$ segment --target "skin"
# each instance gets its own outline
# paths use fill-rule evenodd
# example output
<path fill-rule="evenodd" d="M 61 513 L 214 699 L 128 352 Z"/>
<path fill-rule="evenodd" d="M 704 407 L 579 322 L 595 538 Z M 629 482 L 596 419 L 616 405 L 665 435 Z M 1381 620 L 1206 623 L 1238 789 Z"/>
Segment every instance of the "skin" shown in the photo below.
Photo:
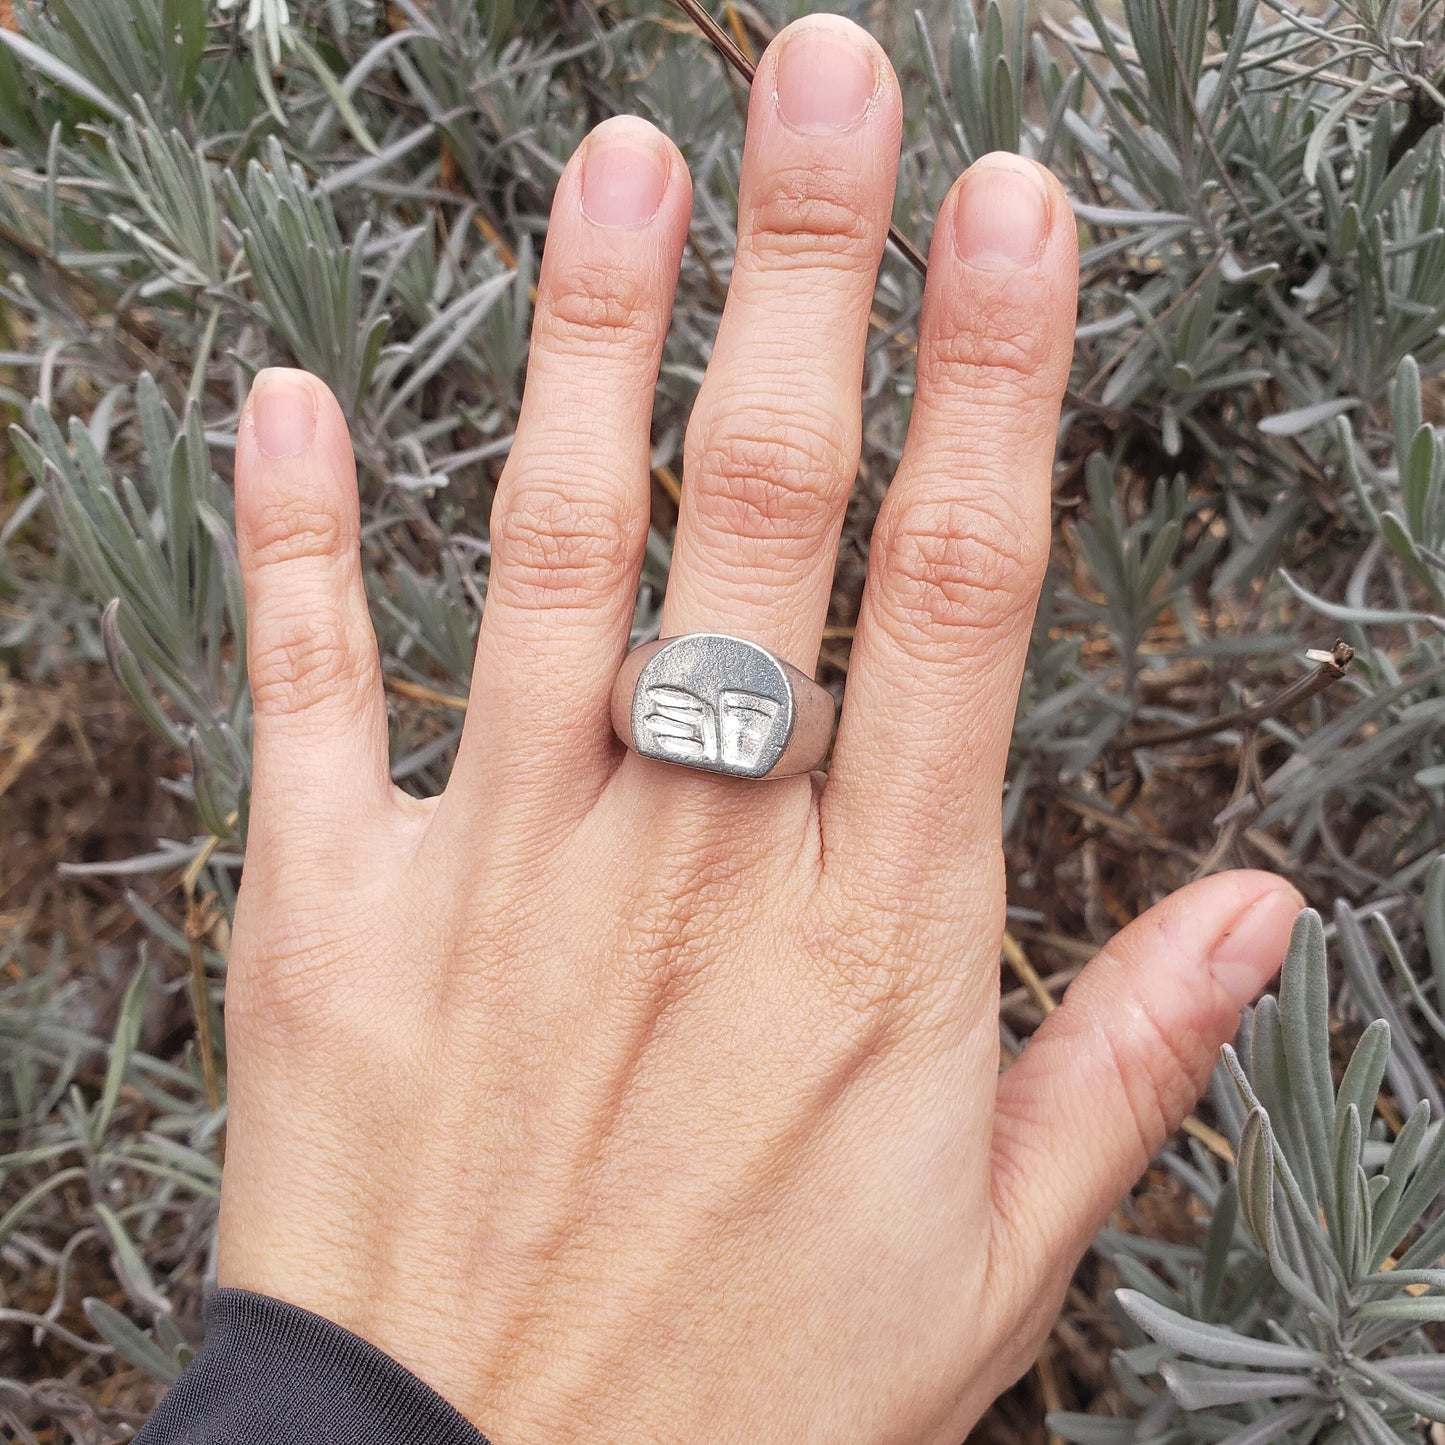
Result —
<path fill-rule="evenodd" d="M 493 563 L 463 744 L 445 795 L 417 801 L 389 782 L 382 683 L 362 585 L 354 466 L 343 416 L 322 383 L 299 372 L 263 372 L 242 416 L 235 481 L 255 708 L 255 792 L 228 986 L 229 1152 L 222 1191 L 220 1280 L 308 1307 L 373 1341 L 436 1388 L 500 1445 L 599 1440 L 954 1443 L 1033 1359 L 1085 1244 L 1196 1098 L 1242 1007 L 1278 966 L 1299 896 L 1267 873 L 1218 874 L 1166 900 L 1126 928 L 1089 964 L 1016 1064 L 1000 1074 L 996 1011 L 1004 901 L 999 808 L 1010 726 L 1049 539 L 1051 461 L 1075 313 L 1075 229 L 1059 185 L 1029 161 L 989 156 L 953 187 L 935 226 L 908 447 L 879 519 L 830 774 L 745 784 L 626 754 L 608 726 L 608 690 L 624 655 L 646 525 L 651 402 L 691 200 L 682 156 L 644 121 L 618 117 L 588 137 L 560 180 L 542 269 L 524 405 L 491 520 Z M 882 51 L 849 22 L 822 16 L 791 26 L 765 55 L 752 93 L 732 290 L 686 441 L 684 494 L 662 632 L 725 631 L 760 642 L 807 671 L 815 663 L 860 434 L 860 383 L 871 293 L 891 205 L 900 133 L 900 94 Z M 863 64 L 873 86 L 861 118 L 830 126 L 844 69 Z"/>

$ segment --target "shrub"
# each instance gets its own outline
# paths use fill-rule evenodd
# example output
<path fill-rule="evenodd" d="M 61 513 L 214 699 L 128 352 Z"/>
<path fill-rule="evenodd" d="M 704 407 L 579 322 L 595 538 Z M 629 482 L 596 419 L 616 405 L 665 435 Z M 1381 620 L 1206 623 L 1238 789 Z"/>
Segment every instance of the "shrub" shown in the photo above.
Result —
<path fill-rule="evenodd" d="M 909 17 L 848 2 L 895 56 L 909 106 L 895 221 L 919 246 L 956 169 L 994 146 L 1023 150 L 1055 168 L 1073 197 L 1083 242 L 1080 342 L 1060 439 L 1055 552 L 1028 664 L 1006 799 L 1015 957 L 1050 960 L 1040 990 L 1067 979 L 1077 948 L 1189 876 L 1235 860 L 1285 868 L 1334 917 L 1348 1007 L 1373 1020 L 1337 1094 L 1326 1076 L 1319 925 L 1302 924 L 1280 1008 L 1261 1007 L 1214 1105 L 1243 1162 L 1228 1170 L 1195 1147 L 1165 1159 L 1211 1222 L 1198 1251 L 1113 1232 L 1100 1245 L 1132 1290 L 1120 1388 L 1144 1422 L 1064 1422 L 1075 1439 L 1207 1439 L 1308 1438 L 1330 1409 L 1340 1438 L 1393 1439 L 1445 1389 L 1412 1305 L 1344 1341 L 1360 1310 L 1390 1303 L 1379 1200 L 1427 1222 L 1400 1269 L 1435 1269 L 1439 1137 L 1415 1122 L 1422 1099 L 1440 1114 L 1433 1020 L 1445 1007 L 1438 866 L 1422 925 L 1405 912 L 1445 841 L 1445 459 L 1436 375 L 1445 359 L 1445 38 L 1436 1 L 1352 0 L 1298 11 L 1248 0 L 1084 0 L 1046 12 L 942 0 Z M 145 1051 L 139 1019 L 168 969 L 139 972 L 112 1039 L 67 1023 L 65 977 L 46 939 L 11 939 L 17 982 L 0 994 L 5 1053 L 0 1239 L 8 1269 L 52 1271 L 64 1302 L 68 1240 L 104 1238 L 127 1313 L 91 1304 L 102 1347 L 56 1333 L 60 1310 L 27 1323 L 59 1348 L 116 1352 L 164 1379 L 184 1354 L 180 1328 L 206 1275 L 224 1049 L 212 1022 L 247 818 L 249 717 L 228 480 L 238 409 L 256 368 L 293 360 L 329 381 L 353 423 L 365 515 L 365 564 L 393 707 L 393 775 L 410 789 L 437 791 L 450 765 L 487 567 L 486 510 L 517 414 L 535 265 L 554 176 L 587 127 L 614 109 L 644 112 L 675 138 L 692 169 L 697 200 L 654 422 L 655 503 L 634 637 L 655 633 L 669 558 L 683 425 L 709 352 L 731 263 L 742 126 L 739 84 L 680 16 L 654 0 L 576 7 L 521 0 L 264 0 L 213 8 L 204 0 L 17 0 L 0 6 L 0 401 L 15 421 L 0 550 L 5 655 L 32 680 L 71 655 L 100 657 L 175 756 L 194 831 L 129 862 L 133 875 L 181 880 L 186 914 L 133 897 L 155 961 L 173 959 L 193 987 L 201 1046 L 163 1059 Z M 869 527 L 906 431 L 920 277 L 893 254 L 880 274 L 865 382 L 865 451 L 841 553 L 823 677 L 841 683 Z M 804 5 L 723 6 L 727 25 L 753 50 Z M 0 1418 L 60 1421 L 53 1395 L 0 1388 Z M 1382 970 L 1361 919 L 1397 921 Z M 1010 1001 L 1001 1024 L 1010 1041 L 1035 1015 Z M 1387 1146 L 1372 1094 L 1384 1078 L 1383 1110 L 1402 1128 Z M 1222 1328 L 1255 1342 L 1218 1357 Z M 1418 1166 L 1404 1197 L 1399 1162 L 1414 1147 Z M 1431 971 L 1406 978 L 1427 933 Z"/>
<path fill-rule="evenodd" d="M 1376 1102 L 1388 1071 L 1433 1074 L 1403 1021 L 1373 1020 L 1359 1037 L 1337 1090 L 1331 1079 L 1325 934 L 1319 915 L 1307 910 L 1296 923 L 1277 1000 L 1268 996 L 1246 1017 L 1237 1048 L 1227 1048 L 1212 1094 L 1238 1162 L 1227 1170 L 1197 1141 L 1168 1165 L 1208 1211 L 1209 1226 L 1198 1248 L 1107 1230 L 1097 1244 L 1126 1284 L 1116 1297 L 1134 1343 L 1114 1357 L 1115 1376 L 1139 1414 L 1132 1421 L 1063 1414 L 1051 1418 L 1052 1429 L 1079 1445 L 1131 1442 L 1411 1441 L 1419 1418 L 1445 1419 L 1445 1367 L 1424 1327 L 1445 1319 L 1445 1218 L 1436 1207 L 1445 1184 L 1445 1140 L 1437 1088 L 1414 1100 L 1390 1143 Z M 1433 972 L 1445 971 L 1445 858 L 1432 866 L 1424 907 Z M 1359 916 L 1342 904 L 1338 933 L 1351 977 L 1378 978 Z M 1370 919 L 1382 946 L 1408 972 L 1389 921 L 1376 912 Z M 1426 1003 L 1421 1011 L 1441 1042 L 1445 1025 Z M 1394 1091 L 1402 1102 L 1413 1096 L 1407 1085 Z"/>

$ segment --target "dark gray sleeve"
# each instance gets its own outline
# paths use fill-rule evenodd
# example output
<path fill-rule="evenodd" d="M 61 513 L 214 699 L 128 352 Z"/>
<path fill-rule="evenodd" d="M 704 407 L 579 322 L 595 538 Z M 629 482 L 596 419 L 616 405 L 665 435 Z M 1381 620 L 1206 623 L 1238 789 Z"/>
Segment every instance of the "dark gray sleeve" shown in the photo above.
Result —
<path fill-rule="evenodd" d="M 205 1304 L 206 1331 L 203 1346 L 138 1435 L 133 1445 L 423 1445 L 489 1445 L 485 1438 L 441 1396 L 381 1350 L 322 1317 L 267 1296 L 236 1289 L 220 1289 Z"/>

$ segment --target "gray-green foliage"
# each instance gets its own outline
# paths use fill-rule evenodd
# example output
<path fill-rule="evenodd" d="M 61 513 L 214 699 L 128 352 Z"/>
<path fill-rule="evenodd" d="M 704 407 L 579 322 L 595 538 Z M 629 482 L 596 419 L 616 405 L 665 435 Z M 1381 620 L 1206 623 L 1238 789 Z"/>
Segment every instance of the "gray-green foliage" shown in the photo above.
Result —
<path fill-rule="evenodd" d="M 1292 1012 L 1261 1010 L 1240 1076 L 1260 1110 L 1220 1092 L 1219 1107 L 1239 1134 L 1250 1177 L 1236 1184 L 1203 1156 L 1174 1162 L 1220 1222 L 1204 1261 L 1145 1248 L 1129 1282 L 1192 1317 L 1219 1324 L 1237 1271 L 1259 1283 L 1228 1323 L 1264 1341 L 1267 1316 L 1318 1346 L 1299 1324 L 1311 1307 L 1291 1282 L 1337 1312 L 1339 1283 L 1285 1187 L 1291 1176 L 1306 1203 L 1328 1204 L 1326 1241 L 1348 1282 L 1378 1222 L 1383 1140 L 1360 1088 L 1382 1059 L 1389 1096 L 1441 1114 L 1437 1046 L 1429 1040 L 1441 1011 L 1439 867 L 1431 877 L 1433 971 L 1410 973 L 1418 929 L 1380 922 L 1420 887 L 1445 838 L 1445 436 L 1434 422 L 1445 360 L 1444 63 L 1440 0 L 1372 0 L 1295 10 L 1250 0 L 1084 0 L 1045 18 L 1019 6 L 928 0 L 917 14 L 855 1 L 834 5 L 873 25 L 904 79 L 906 123 L 895 219 L 920 244 L 957 169 L 994 147 L 1018 149 L 1064 179 L 1080 228 L 1083 285 L 1076 364 L 1061 430 L 1056 559 L 1044 594 L 1019 712 L 1005 818 L 1023 873 L 1084 804 L 1132 837 L 1134 786 L 1178 789 L 1168 750 L 1130 746 L 1131 735 L 1185 727 L 1294 683 L 1304 652 L 1342 635 L 1358 656 L 1348 675 L 1305 707 L 1248 729 L 1220 728 L 1239 747 L 1241 788 L 1167 843 L 1194 866 L 1221 825 L 1240 841 L 1244 861 L 1284 862 L 1318 897 L 1333 897 L 1348 999 L 1363 1021 L 1389 1020 L 1388 1050 L 1378 1029 L 1342 1108 L 1306 1137 L 1292 1069 L 1312 1063 L 1309 1097 L 1323 1098 L 1322 1054 L 1266 1077 L 1250 1051 Z M 706 364 L 733 253 L 743 99 L 735 81 L 662 0 L 555 6 L 542 0 L 304 0 L 215 7 L 208 0 L 17 0 L 18 31 L 0 31 L 0 406 L 17 425 L 0 530 L 0 646 L 37 674 L 65 648 L 106 657 L 127 693 L 178 751 L 180 778 L 165 780 L 195 806 L 196 836 L 162 842 L 134 870 L 175 874 L 230 908 L 245 834 L 250 723 L 228 475 L 239 407 L 254 371 L 272 362 L 297 362 L 319 373 L 338 394 L 354 431 L 364 519 L 365 570 L 385 669 L 393 680 L 464 694 L 487 579 L 487 509 L 521 399 L 532 291 L 553 185 L 589 125 L 615 110 L 654 119 L 682 148 L 696 185 L 693 222 L 657 399 L 653 462 L 678 470 L 686 416 Z M 93 1306 L 93 1325 L 124 1356 L 164 1376 L 178 1357 L 167 1304 L 205 1272 L 176 1265 L 175 1286 L 139 1283 L 123 1240 L 155 1238 L 154 1212 L 208 1199 L 215 1123 L 197 1071 L 126 1049 L 129 1077 L 165 1125 L 132 1123 L 132 1108 L 73 1088 L 85 1050 L 110 1046 L 79 1038 L 35 982 L 0 994 L 0 1029 L 29 1042 L 13 1052 L 0 1185 L 25 1205 L 5 1217 L 31 1264 L 62 1248 L 53 1170 L 80 1169 L 130 1307 L 150 1332 Z M 886 259 L 864 375 L 865 452 L 840 578 L 854 588 L 867 525 L 904 443 L 920 280 L 894 255 Z M 1170 1415 L 1171 1439 L 1193 1436 L 1173 1388 L 1189 1377 L 1197 1398 L 1244 1420 L 1267 1408 L 1219 1397 L 1221 1366 L 1180 1357 L 1162 1394 L 1146 1379 L 1162 1355 L 1125 1355 L 1122 1379 L 1143 1410 Z M 444 783 L 458 730 L 455 713 L 402 708 L 393 719 L 393 768 L 398 781 L 424 793 Z M 649 537 L 634 634 L 653 633 L 672 548 L 663 507 Z M 1338 1401 L 1362 1431 L 1380 1402 L 1402 1403 L 1365 1371 L 1341 1377 Z M 189 960 L 192 940 L 136 899 L 157 956 Z M 145 1150 L 161 1137 L 182 1175 L 146 1190 Z M 767 29 L 812 6 L 803 0 L 740 8 Z M 14 548 L 58 541 L 48 570 L 19 572 Z M 1325 1395 L 1289 1396 L 1301 1431 Z M 1054 891 L 1079 892 L 1078 863 L 1065 859 Z M 1425 1391 L 1445 1389 L 1426 1362 L 1407 1378 Z M 1124 1262 L 1141 1241 L 1105 1241 Z M 214 989 L 224 960 L 202 953 Z"/>
<path fill-rule="evenodd" d="M 1040 156 L 1067 181 L 1082 226 L 1084 287 L 1077 363 L 1062 446 L 1088 479 L 1061 492 L 1081 556 L 1051 579 L 1020 716 L 1009 818 L 1020 820 L 1035 789 L 1083 777 L 1107 782 L 1131 725 L 1198 718 L 1151 687 L 1151 674 L 1203 659 L 1218 703 L 1294 680 L 1303 648 L 1344 633 L 1359 657 L 1334 709 L 1267 723 L 1275 764 L 1238 808 L 1253 825 L 1279 828 L 1292 856 L 1352 891 L 1407 875 L 1445 833 L 1445 781 L 1429 749 L 1441 724 L 1445 453 L 1419 381 L 1445 356 L 1445 182 L 1434 80 L 1443 62 L 1436 6 L 1341 8 L 1313 18 L 1267 8 L 1143 0 L 1038 27 L 1020 7 L 930 9 L 888 33 L 900 69 L 926 82 L 909 122 L 896 216 L 918 237 L 956 167 L 999 144 Z M 729 81 L 703 46 L 659 24 L 666 12 L 637 3 L 564 31 L 550 7 L 503 8 L 467 0 L 394 9 L 389 30 L 370 5 L 305 8 L 260 62 L 252 33 L 196 0 L 146 0 L 119 37 L 103 0 L 66 0 L 42 12 L 20 6 L 21 32 L 0 44 L 0 125 L 9 147 L 0 175 L 0 220 L 10 231 L 6 300 L 27 336 L 9 398 L 83 413 L 109 446 L 64 454 L 41 421 L 30 428 L 58 475 L 116 479 L 147 440 L 133 378 L 150 369 L 177 412 L 189 401 L 213 443 L 225 441 L 250 371 L 270 359 L 296 360 L 329 380 L 352 419 L 362 470 L 373 595 L 400 677 L 464 688 L 467 668 L 449 617 L 473 618 L 485 585 L 485 505 L 516 414 L 534 260 L 556 171 L 591 119 L 614 108 L 646 112 L 680 141 L 698 183 L 694 227 L 658 404 L 656 462 L 674 465 L 730 263 L 740 129 Z M 866 395 L 868 476 L 886 475 L 902 446 L 917 279 L 892 258 L 881 279 Z M 173 695 L 215 780 L 209 825 L 244 810 L 243 729 Z M 653 534 L 637 632 L 653 627 L 670 548 L 666 531 Z M 1340 863 L 1329 815 L 1361 808 L 1377 814 Z M 143 601 L 87 572 L 98 601 L 120 596 L 124 623 Z M 419 788 L 442 780 L 446 749 L 412 771 Z M 1078 644 L 1102 622 L 1111 647 L 1085 654 Z M 168 638 L 176 658 L 197 646 L 182 624 Z M 98 333 L 88 320 L 95 304 L 113 307 L 114 323 Z M 151 682 L 168 692 L 157 657 L 137 654 Z"/>
<path fill-rule="evenodd" d="M 93 595 L 109 599 L 100 618 L 107 661 L 133 701 L 160 732 L 188 750 L 192 765 L 190 788 L 200 822 L 215 835 L 230 836 L 237 797 L 249 767 L 245 743 L 250 724 L 243 669 L 245 618 L 228 493 L 215 484 L 198 406 L 190 403 L 180 421 L 147 375 L 136 386 L 133 399 L 143 475 L 139 485 L 127 474 L 112 478 L 101 455 L 110 408 L 98 409 L 89 427 L 73 418 L 66 437 L 39 403 L 30 408 L 32 435 L 17 426 L 13 441 L 33 476 L 43 483 L 60 536 Z M 157 690 L 190 721 L 183 726 L 169 718 Z"/>
<path fill-rule="evenodd" d="M 148 1324 L 146 1330 L 104 1300 L 90 1295 L 79 1302 L 103 1343 L 85 1345 L 89 1354 L 116 1354 L 162 1380 L 173 1379 L 191 1352 L 174 1318 L 174 1301 L 200 1259 L 207 1272 L 219 1172 L 213 1145 L 221 1115 L 206 1108 L 199 1073 L 189 1060 L 174 1064 L 137 1049 L 149 982 L 145 951 L 125 991 L 111 1038 L 102 1039 L 76 1021 L 88 1009 L 84 989 L 64 979 L 63 958 L 57 951 L 38 972 L 0 986 L 0 1127 L 12 1143 L 0 1157 L 6 1207 L 0 1213 L 0 1244 L 13 1294 L 24 1297 L 35 1274 L 48 1274 L 52 1300 L 44 1312 L 11 1312 L 10 1326 L 28 1326 L 37 1342 L 49 1334 L 70 1336 L 60 1317 L 73 1304 L 72 1257 L 87 1246 L 104 1248 L 127 1309 Z M 54 1243 L 53 1207 L 66 1193 L 84 1196 L 87 1223 Z M 91 1098 L 77 1080 L 82 1064 L 100 1052 L 107 1062 L 100 1090 Z M 0 963 L 23 957 L 27 940 L 19 930 L 0 949 Z M 15 1427 L 2 1398 L 0 1419 Z"/>
<path fill-rule="evenodd" d="M 1067 1439 L 1088 1445 L 1110 1442 L 1401 1442 L 1418 1440 L 1418 1420 L 1445 1420 L 1445 1363 L 1423 1327 L 1445 1320 L 1445 1132 L 1435 1085 L 1390 1129 L 1376 1105 L 1389 1074 L 1431 1073 L 1412 1036 L 1435 1011 L 1416 987 L 1421 1013 L 1374 1020 L 1360 1034 L 1337 1087 L 1332 1078 L 1325 929 L 1317 913 L 1306 911 L 1295 926 L 1277 1000 L 1267 997 L 1247 1016 L 1236 1048 L 1228 1048 L 1211 1093 L 1238 1162 L 1227 1171 L 1201 1146 L 1169 1163 L 1209 1213 L 1208 1227 L 1200 1247 L 1170 1245 L 1118 1231 L 1105 1233 L 1099 1246 L 1125 1282 L 1117 1297 L 1130 1342 L 1113 1360 L 1115 1379 L 1138 1415 L 1128 1420 L 1057 1414 L 1050 1424 Z M 1445 857 L 1433 864 L 1422 905 L 1431 974 L 1445 973 Z M 1352 980 L 1361 968 L 1379 979 L 1362 947 L 1358 917 L 1337 930 Z M 1407 968 L 1387 918 L 1376 912 L 1369 922 Z M 1414 1090 L 1391 1079 L 1390 1098 L 1411 1101 Z"/>
<path fill-rule="evenodd" d="M 1355 860 L 1386 877 L 1417 862 L 1442 835 L 1441 799 L 1429 747 L 1445 721 L 1440 685 L 1438 428 L 1422 425 L 1419 374 L 1441 361 L 1445 269 L 1438 87 L 1445 51 L 1437 6 L 1333 6 L 1317 17 L 1251 3 L 1208 6 L 1181 0 L 1128 0 L 1119 10 L 1082 0 L 1079 19 L 1033 36 L 1032 113 L 1021 143 L 1067 178 L 1084 228 L 1081 322 L 1069 421 L 1082 449 L 1097 448 L 1087 498 L 1097 515 L 1104 463 L 1132 474 L 1108 485 L 1133 517 L 1140 556 L 1157 559 L 1179 528 L 1190 566 L 1170 567 L 1143 599 L 1118 585 L 1125 559 L 1086 546 L 1087 575 L 1103 602 L 1065 596 L 1046 615 L 1055 637 L 1075 618 L 1106 608 L 1115 645 L 1112 686 L 1067 664 L 1047 674 L 1056 693 L 1078 680 L 1067 720 L 1020 728 L 1032 780 L 1100 758 L 1129 721 L 1144 716 L 1135 640 L 1166 606 L 1187 635 L 1171 659 L 1282 650 L 1307 627 L 1272 580 L 1283 576 L 1319 615 L 1320 642 L 1335 628 L 1360 651 L 1349 687 L 1357 701 L 1319 748 L 1287 722 L 1267 728 L 1293 755 L 1266 780 L 1253 813 L 1261 825 L 1285 825 L 1296 857 L 1321 846 L 1327 808 L 1379 785 L 1394 793 L 1399 827 L 1384 826 Z M 935 88 L 941 106 L 953 105 L 960 160 L 1000 140 L 1018 103 L 1021 40 L 995 20 L 961 27 Z M 1217 620 L 1245 600 L 1257 619 L 1248 637 Z M 1188 484 L 1161 510 L 1157 486 L 1176 466 Z M 1410 645 L 1398 649 L 1376 629 L 1403 625 Z M 992 109 L 977 100 L 987 77 Z M 1215 552 L 1200 573 L 1199 548 Z"/>

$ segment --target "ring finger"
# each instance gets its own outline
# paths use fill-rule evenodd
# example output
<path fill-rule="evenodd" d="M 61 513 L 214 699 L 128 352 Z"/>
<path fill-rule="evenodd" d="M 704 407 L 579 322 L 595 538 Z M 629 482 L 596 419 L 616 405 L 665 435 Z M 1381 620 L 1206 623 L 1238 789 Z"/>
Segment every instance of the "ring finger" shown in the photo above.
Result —
<path fill-rule="evenodd" d="M 685 441 L 683 494 L 662 627 L 663 635 L 704 630 L 732 633 L 759 642 L 811 674 L 824 625 L 841 521 L 858 463 L 861 383 L 871 298 L 891 212 L 902 123 L 897 83 L 881 48 L 857 26 L 838 16 L 815 15 L 789 26 L 768 48 L 753 84 L 741 181 L 736 258 L 723 319 Z"/>

